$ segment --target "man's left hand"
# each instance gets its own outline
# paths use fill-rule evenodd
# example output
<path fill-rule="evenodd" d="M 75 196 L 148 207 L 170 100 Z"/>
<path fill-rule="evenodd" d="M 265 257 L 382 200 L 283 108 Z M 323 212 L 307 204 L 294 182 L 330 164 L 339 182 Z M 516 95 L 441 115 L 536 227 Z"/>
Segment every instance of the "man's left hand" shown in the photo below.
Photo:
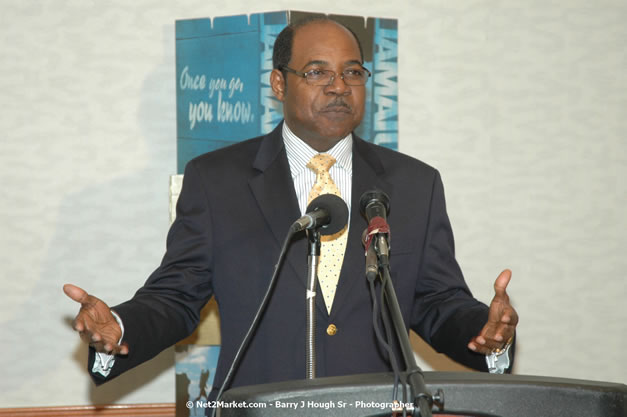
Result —
<path fill-rule="evenodd" d="M 495 295 L 490 305 L 488 320 L 479 335 L 475 336 L 468 344 L 468 348 L 478 353 L 489 355 L 505 347 L 513 338 L 518 320 L 518 315 L 515 310 L 511 305 L 506 290 L 511 278 L 512 274 L 510 270 L 503 270 L 494 283 Z"/>

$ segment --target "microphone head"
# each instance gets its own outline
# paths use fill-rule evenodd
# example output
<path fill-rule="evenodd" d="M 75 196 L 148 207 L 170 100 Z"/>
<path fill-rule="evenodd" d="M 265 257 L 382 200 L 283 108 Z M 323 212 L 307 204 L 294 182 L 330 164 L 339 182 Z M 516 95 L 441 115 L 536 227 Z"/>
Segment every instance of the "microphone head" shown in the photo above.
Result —
<path fill-rule="evenodd" d="M 319 229 L 321 235 L 332 235 L 342 230 L 346 226 L 348 219 L 348 207 L 342 198 L 333 194 L 323 194 L 313 200 L 307 207 L 306 212 L 310 213 L 317 210 L 323 210 L 327 212 L 330 219 L 329 223 L 323 226 Z"/>
<path fill-rule="evenodd" d="M 373 210 L 375 211 L 374 215 L 382 216 L 385 219 L 390 208 L 389 199 L 388 195 L 384 192 L 380 190 L 371 190 L 363 193 L 360 199 L 360 211 L 363 216 L 369 219 L 374 213 L 368 213 Z"/>

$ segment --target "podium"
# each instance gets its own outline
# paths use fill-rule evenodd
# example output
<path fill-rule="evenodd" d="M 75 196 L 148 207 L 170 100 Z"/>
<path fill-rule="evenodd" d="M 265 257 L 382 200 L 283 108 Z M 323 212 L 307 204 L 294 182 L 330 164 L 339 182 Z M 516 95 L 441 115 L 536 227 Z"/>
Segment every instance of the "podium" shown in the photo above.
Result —
<path fill-rule="evenodd" d="M 434 415 L 454 415 L 491 417 L 527 417 L 536 416 L 559 417 L 627 417 L 627 385 L 623 384 L 549 377 L 451 372 L 424 372 L 426 385 L 433 394 L 440 390 L 443 394 L 443 406 L 434 408 Z M 225 392 L 218 404 L 217 417 L 243 417 L 270 416 L 275 417 L 312 416 L 339 417 L 390 416 L 394 379 L 393 374 L 367 374 L 293 381 L 234 388 Z"/>

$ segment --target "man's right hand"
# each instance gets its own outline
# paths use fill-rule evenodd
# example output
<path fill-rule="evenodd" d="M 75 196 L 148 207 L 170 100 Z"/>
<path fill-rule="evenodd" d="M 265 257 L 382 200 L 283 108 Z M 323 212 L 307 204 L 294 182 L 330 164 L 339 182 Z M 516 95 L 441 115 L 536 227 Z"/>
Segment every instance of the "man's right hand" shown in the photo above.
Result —
<path fill-rule="evenodd" d="M 71 284 L 66 284 L 63 288 L 65 294 L 73 300 L 81 304 L 80 310 L 73 323 L 73 327 L 80 335 L 82 340 L 90 345 L 98 352 L 124 355 L 128 354 L 128 346 L 125 344 L 118 344 L 122 335 L 122 330 L 106 303 L 96 297 L 90 295 L 82 289 Z"/>

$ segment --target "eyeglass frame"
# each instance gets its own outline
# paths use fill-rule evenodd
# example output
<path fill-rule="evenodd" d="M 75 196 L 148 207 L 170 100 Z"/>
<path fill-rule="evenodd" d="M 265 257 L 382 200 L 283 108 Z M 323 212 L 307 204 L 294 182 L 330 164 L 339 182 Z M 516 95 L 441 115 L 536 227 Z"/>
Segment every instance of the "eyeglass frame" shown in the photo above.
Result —
<path fill-rule="evenodd" d="M 282 65 L 277 68 L 281 71 L 285 70 L 286 71 L 294 74 L 302 78 L 304 78 L 309 85 L 318 86 L 322 86 L 326 87 L 331 85 L 334 81 L 338 75 L 335 71 L 330 70 L 312 69 L 306 72 L 298 71 L 289 67 L 286 65 Z M 313 71 L 329 72 L 333 74 L 329 80 L 328 84 L 310 84 L 306 75 Z M 350 84 L 346 83 L 344 76 L 344 70 L 339 74 L 341 80 L 348 86 L 364 86 L 372 75 L 370 71 L 362 65 L 359 66 L 369 75 L 365 79 L 363 84 Z"/>

